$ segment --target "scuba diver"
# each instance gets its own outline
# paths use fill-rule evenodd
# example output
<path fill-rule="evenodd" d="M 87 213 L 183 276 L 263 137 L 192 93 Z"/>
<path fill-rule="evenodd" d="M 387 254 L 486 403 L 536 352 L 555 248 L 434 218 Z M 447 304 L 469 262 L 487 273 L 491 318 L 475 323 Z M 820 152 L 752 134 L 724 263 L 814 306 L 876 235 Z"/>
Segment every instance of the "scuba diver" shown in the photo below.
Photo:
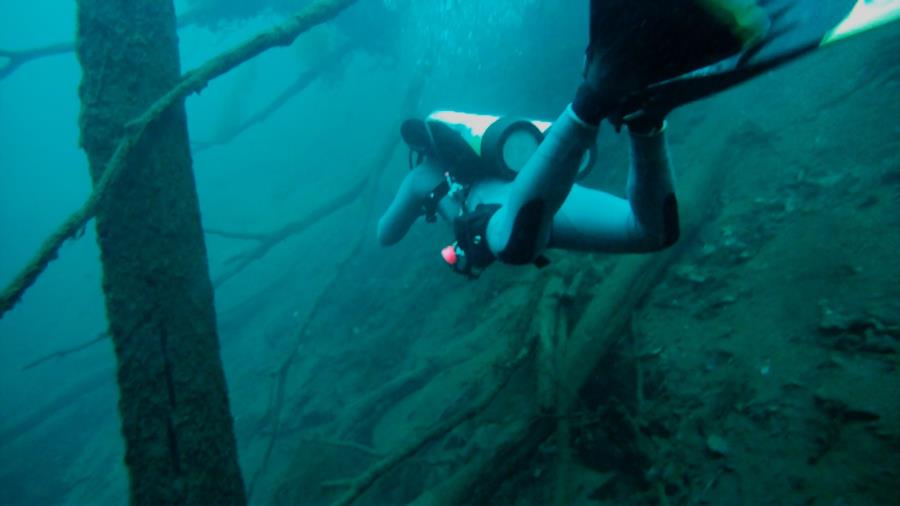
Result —
<path fill-rule="evenodd" d="M 587 172 L 593 162 L 593 148 L 599 122 L 587 123 L 574 106 L 569 106 L 549 130 L 542 122 L 440 111 L 424 120 L 407 120 L 402 127 L 403 136 L 419 161 L 407 175 L 378 226 L 378 239 L 384 246 L 398 242 L 421 215 L 431 222 L 438 216 L 453 224 L 457 242 L 441 250 L 443 258 L 456 271 L 473 277 L 496 259 L 509 264 L 548 263 L 541 253 L 546 248 L 614 252 L 652 252 L 674 244 L 678 236 L 677 208 L 662 116 L 627 122 L 631 141 L 631 162 L 627 200 L 573 183 Z M 465 138 L 480 138 L 481 156 L 476 156 Z M 484 135 L 465 136 L 473 130 Z"/>
<path fill-rule="evenodd" d="M 655 0 L 592 0 L 590 7 L 590 39 L 586 52 L 583 80 L 572 101 L 553 124 L 524 119 L 437 111 L 423 120 L 406 120 L 400 130 L 410 149 L 410 169 L 378 225 L 377 236 L 383 246 L 397 243 L 421 215 L 432 223 L 438 216 L 453 224 L 456 242 L 440 251 L 445 261 L 457 272 L 473 278 L 494 261 L 517 265 L 532 264 L 542 267 L 548 263 L 542 252 L 551 248 L 597 252 L 633 253 L 658 251 L 676 243 L 680 231 L 673 176 L 666 143 L 666 115 L 675 108 L 722 91 L 830 43 L 900 17 L 900 0 L 836 0 L 822 3 L 803 0 L 761 0 L 757 3 L 735 0 L 686 0 L 678 3 Z M 590 168 L 599 124 L 605 119 L 629 132 L 630 154 L 627 200 L 575 183 Z M 811 22 L 800 7 L 814 11 L 819 15 Z"/>

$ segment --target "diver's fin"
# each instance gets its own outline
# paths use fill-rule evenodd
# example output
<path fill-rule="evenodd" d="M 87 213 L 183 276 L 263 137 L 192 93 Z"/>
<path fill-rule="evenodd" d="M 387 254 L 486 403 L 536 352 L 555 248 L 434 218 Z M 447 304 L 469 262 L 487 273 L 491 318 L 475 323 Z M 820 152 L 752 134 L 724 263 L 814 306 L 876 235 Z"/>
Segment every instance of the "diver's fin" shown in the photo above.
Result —
<path fill-rule="evenodd" d="M 771 24 L 771 28 L 751 57 L 744 56 L 744 63 L 752 65 L 758 62 L 764 62 L 782 55 L 796 52 L 798 48 L 807 46 L 822 47 L 832 43 L 900 19 L 900 0 L 756 0 L 767 11 Z"/>
<path fill-rule="evenodd" d="M 752 0 L 590 0 L 590 40 L 588 48 L 588 60 L 618 82 L 624 80 L 634 89 L 672 78 L 719 61 L 739 53 L 765 36 L 769 24 L 767 10 Z"/>
<path fill-rule="evenodd" d="M 619 113 L 626 116 L 645 110 L 655 110 L 663 114 L 678 106 L 710 96 L 747 81 L 775 68 L 795 60 L 820 48 L 900 19 L 900 0 L 834 0 L 827 2 L 820 0 L 759 0 L 758 4 L 767 11 L 770 23 L 766 36 L 736 55 L 714 64 L 684 74 L 680 76 L 655 83 L 625 98 L 622 102 Z M 816 16 L 810 17 L 809 12 L 815 12 Z"/>

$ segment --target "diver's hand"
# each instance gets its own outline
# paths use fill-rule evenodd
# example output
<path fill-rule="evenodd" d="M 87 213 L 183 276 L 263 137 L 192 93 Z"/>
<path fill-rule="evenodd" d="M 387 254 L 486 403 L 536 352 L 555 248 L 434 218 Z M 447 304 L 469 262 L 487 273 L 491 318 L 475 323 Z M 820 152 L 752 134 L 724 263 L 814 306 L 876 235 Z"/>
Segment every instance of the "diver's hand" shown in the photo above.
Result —
<path fill-rule="evenodd" d="M 631 133 L 646 134 L 662 131 L 667 113 L 652 111 L 642 110 L 625 117 L 617 124 L 613 124 L 618 133 L 621 129 L 621 125 L 625 124 Z"/>
<path fill-rule="evenodd" d="M 633 131 L 645 132 L 660 128 L 668 115 L 677 105 L 672 102 L 666 94 L 654 94 L 650 87 L 629 94 L 622 98 L 612 111 L 606 116 L 611 125 L 615 128 L 616 132 L 620 132 L 623 125 L 627 125 Z"/>
<path fill-rule="evenodd" d="M 589 52 L 586 58 L 583 74 L 583 81 L 577 91 L 573 105 L 573 110 L 579 118 L 588 123 L 598 125 L 603 118 L 615 113 L 620 109 L 623 100 L 649 83 L 641 82 L 633 76 L 626 72 L 617 71 L 604 63 L 600 58 L 593 58 Z"/>

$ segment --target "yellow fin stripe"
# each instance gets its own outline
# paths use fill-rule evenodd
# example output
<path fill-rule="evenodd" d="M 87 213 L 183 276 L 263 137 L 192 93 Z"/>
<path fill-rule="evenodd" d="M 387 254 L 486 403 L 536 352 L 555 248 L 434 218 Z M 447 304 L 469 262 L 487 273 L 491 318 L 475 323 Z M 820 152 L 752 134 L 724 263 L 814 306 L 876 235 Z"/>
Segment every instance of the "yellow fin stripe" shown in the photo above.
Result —
<path fill-rule="evenodd" d="M 754 44 L 762 38 L 768 29 L 768 21 L 765 11 L 759 6 L 755 0 L 694 0 L 698 5 L 720 22 L 729 28 L 731 32 L 745 47 Z"/>
<path fill-rule="evenodd" d="M 822 39 L 820 47 L 891 22 L 900 19 L 900 0 L 858 0 L 848 16 Z"/>

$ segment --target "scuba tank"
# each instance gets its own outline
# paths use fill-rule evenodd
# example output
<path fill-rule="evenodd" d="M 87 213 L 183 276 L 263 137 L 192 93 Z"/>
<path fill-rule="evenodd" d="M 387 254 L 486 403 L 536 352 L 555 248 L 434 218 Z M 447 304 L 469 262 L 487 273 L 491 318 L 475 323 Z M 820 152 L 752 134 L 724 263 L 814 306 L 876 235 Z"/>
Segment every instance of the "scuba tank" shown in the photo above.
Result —
<path fill-rule="evenodd" d="M 534 153 L 552 124 L 546 121 L 531 120 L 512 116 L 498 116 L 466 113 L 451 111 L 435 111 L 424 120 L 412 119 L 405 121 L 401 128 L 401 135 L 410 148 L 410 167 L 414 166 L 412 155 L 417 152 L 420 159 L 426 156 L 435 156 L 446 162 L 454 180 L 465 185 L 484 179 L 498 179 L 512 181 Z M 596 159 L 596 148 L 592 146 L 583 159 L 576 179 L 580 180 L 590 173 Z"/>

